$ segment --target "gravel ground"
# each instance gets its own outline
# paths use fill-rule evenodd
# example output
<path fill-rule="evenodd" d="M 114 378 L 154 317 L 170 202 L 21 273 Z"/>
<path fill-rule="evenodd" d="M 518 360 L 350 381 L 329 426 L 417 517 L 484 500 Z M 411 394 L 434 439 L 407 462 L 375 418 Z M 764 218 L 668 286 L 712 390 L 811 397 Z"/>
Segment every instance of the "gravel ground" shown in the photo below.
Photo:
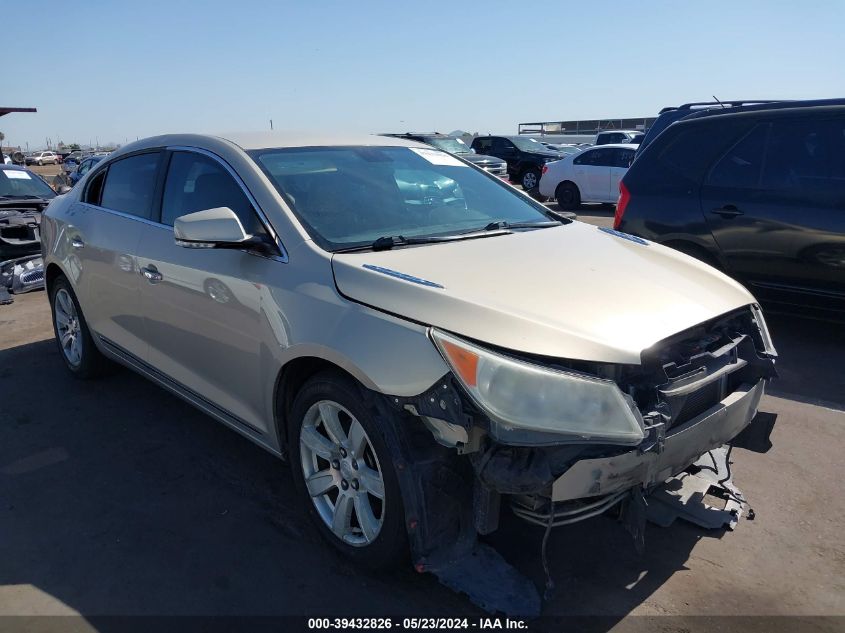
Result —
<path fill-rule="evenodd" d="M 438 584 L 435 578 L 405 569 L 386 574 L 367 573 L 336 555 L 315 533 L 292 487 L 287 465 L 126 369 L 98 382 L 77 382 L 63 369 L 52 335 L 45 292 L 18 296 L 12 306 L 0 306 L 0 384 L 4 398 L 0 415 L 0 615 L 54 614 L 113 615 L 131 614 L 373 616 L 386 614 L 481 615 L 469 602 Z M 603 615 L 601 628 L 636 629 L 637 615 L 716 616 L 845 616 L 845 496 L 842 492 L 845 427 L 845 337 L 842 326 L 771 315 L 771 327 L 781 355 L 778 380 L 763 401 L 760 414 L 733 451 L 734 477 L 755 510 L 755 520 L 743 519 L 734 532 L 706 531 L 681 522 L 665 529 L 648 526 L 645 554 L 637 555 L 627 534 L 609 517 L 599 517 L 553 532 L 548 549 L 557 590 L 544 607 L 545 615 Z M 542 530 L 508 516 L 490 542 L 541 586 L 543 578 L 539 555 Z M 747 618 L 719 621 L 690 618 L 670 630 L 795 630 L 801 621 L 785 618 L 761 621 Z M 609 225 L 613 210 L 590 207 L 579 212 L 588 222 Z M 845 618 L 812 620 L 809 631 L 842 630 Z M 536 629 L 557 630 L 538 622 Z"/>

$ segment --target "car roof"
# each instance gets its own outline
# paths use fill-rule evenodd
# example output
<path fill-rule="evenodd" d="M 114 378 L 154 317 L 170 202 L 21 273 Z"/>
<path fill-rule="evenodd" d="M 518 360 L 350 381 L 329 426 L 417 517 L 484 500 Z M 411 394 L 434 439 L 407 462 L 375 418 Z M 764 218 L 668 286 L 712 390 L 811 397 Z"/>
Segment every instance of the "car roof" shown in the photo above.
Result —
<path fill-rule="evenodd" d="M 773 114 L 782 112 L 787 115 L 805 111 L 809 108 L 833 111 L 841 111 L 845 104 L 845 99 L 830 99 L 826 100 L 802 101 L 792 101 L 757 104 L 746 106 L 721 109 L 717 108 L 694 111 L 680 120 L 685 122 L 700 119 L 716 117 L 746 116 L 750 117 L 757 113 Z"/>
<path fill-rule="evenodd" d="M 218 137 L 230 141 L 245 150 L 268 148 L 320 146 L 405 146 L 416 147 L 425 145 L 409 139 L 374 135 L 336 134 L 315 134 L 288 132 L 274 132 L 254 132 L 222 134 Z"/>
<path fill-rule="evenodd" d="M 20 166 L 9 164 L 0 163 L 0 170 L 6 170 L 25 171 L 29 171 L 29 170 L 21 166 Z"/>
<path fill-rule="evenodd" d="M 434 138 L 453 139 L 457 137 L 442 133 L 434 132 L 408 132 L 404 133 L 383 133 L 378 136 L 398 138 L 410 138 L 417 137 Z"/>
<path fill-rule="evenodd" d="M 217 134 L 169 134 L 145 138 L 129 144 L 110 154 L 108 158 L 124 155 L 133 151 L 165 146 L 218 146 L 222 140 L 237 146 L 243 150 L 251 150 L 275 148 L 353 146 L 387 146 L 432 148 L 428 145 L 410 139 L 361 134 L 357 135 L 345 133 L 334 134 L 324 133 L 307 133 L 272 131 L 262 132 L 236 132 Z"/>
<path fill-rule="evenodd" d="M 607 130 L 601 130 L 598 134 L 611 133 L 620 133 L 633 134 L 642 133 L 642 130 L 630 129 L 609 129 Z"/>
<path fill-rule="evenodd" d="M 609 144 L 597 145 L 585 148 L 582 153 L 588 151 L 595 149 L 618 148 L 637 150 L 638 146 L 637 144 L 629 143 L 611 143 Z"/>

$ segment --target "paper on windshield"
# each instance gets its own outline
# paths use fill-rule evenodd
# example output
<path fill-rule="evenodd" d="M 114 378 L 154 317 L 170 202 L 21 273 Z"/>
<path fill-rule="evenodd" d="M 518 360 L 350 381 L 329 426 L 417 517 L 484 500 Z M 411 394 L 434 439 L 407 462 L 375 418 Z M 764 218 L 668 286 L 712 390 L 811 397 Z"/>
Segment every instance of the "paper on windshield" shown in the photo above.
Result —
<path fill-rule="evenodd" d="M 452 166 L 467 167 L 467 165 L 455 157 L 447 153 L 438 150 L 423 148 L 408 148 L 432 164 Z"/>
<path fill-rule="evenodd" d="M 3 170 L 2 173 L 4 173 L 8 179 L 31 179 L 31 177 L 26 171 L 8 170 Z"/>

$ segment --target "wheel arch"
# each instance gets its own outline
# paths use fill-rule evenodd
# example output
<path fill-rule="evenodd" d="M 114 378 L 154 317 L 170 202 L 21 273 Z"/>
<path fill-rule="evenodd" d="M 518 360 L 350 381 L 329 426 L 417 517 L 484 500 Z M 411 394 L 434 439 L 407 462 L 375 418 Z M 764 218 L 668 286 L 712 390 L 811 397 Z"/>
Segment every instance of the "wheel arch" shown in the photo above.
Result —
<path fill-rule="evenodd" d="M 45 269 L 45 287 L 49 296 L 54 282 L 60 275 L 68 278 L 59 265 L 54 262 L 50 262 Z"/>
<path fill-rule="evenodd" d="M 353 368 L 346 367 L 325 357 L 311 354 L 306 354 L 291 359 L 282 366 L 276 377 L 273 395 L 273 402 L 274 424 L 279 447 L 284 455 L 288 442 L 288 418 L 295 399 L 304 384 L 312 377 L 324 371 L 335 371 L 349 378 L 361 387 L 370 388 L 375 387 L 368 378 Z"/>
<path fill-rule="evenodd" d="M 562 186 L 568 184 L 574 186 L 578 191 L 580 197 L 580 188 L 572 179 L 566 178 L 559 182 L 555 188 L 554 194 L 556 198 L 559 194 L 559 191 Z"/>

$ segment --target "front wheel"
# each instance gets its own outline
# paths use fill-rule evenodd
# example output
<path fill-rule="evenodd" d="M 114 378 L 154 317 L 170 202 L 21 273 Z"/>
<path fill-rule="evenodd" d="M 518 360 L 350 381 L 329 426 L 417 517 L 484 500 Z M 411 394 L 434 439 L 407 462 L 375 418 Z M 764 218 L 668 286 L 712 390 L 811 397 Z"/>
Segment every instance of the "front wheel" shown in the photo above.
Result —
<path fill-rule="evenodd" d="M 398 481 L 393 465 L 396 460 L 385 440 L 375 415 L 364 403 L 359 386 L 341 373 L 324 372 L 308 380 L 294 401 L 290 418 L 291 464 L 297 487 L 306 500 L 310 514 L 322 535 L 335 547 L 352 559 L 372 568 L 382 568 L 394 565 L 407 556 L 408 550 L 404 521 L 404 510 Z"/>
<path fill-rule="evenodd" d="M 522 174 L 521 181 L 522 188 L 526 191 L 530 191 L 539 185 L 540 173 L 537 169 L 529 169 Z"/>

